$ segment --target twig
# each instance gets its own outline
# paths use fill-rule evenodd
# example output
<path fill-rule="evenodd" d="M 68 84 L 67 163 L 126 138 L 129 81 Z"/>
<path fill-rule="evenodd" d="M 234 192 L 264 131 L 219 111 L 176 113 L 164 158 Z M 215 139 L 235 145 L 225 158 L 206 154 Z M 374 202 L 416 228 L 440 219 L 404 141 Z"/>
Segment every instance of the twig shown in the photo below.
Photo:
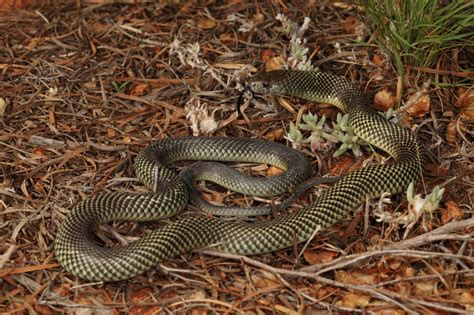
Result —
<path fill-rule="evenodd" d="M 351 255 L 345 256 L 324 264 L 316 265 L 300 268 L 299 271 L 306 272 L 311 272 L 318 275 L 339 269 L 345 268 L 363 261 L 376 256 L 387 255 L 393 255 L 414 257 L 423 258 L 430 258 L 440 256 L 446 257 L 460 258 L 468 260 L 474 262 L 474 258 L 468 256 L 445 253 L 430 252 L 409 250 L 387 249 L 384 250 L 374 251 Z"/>
<path fill-rule="evenodd" d="M 417 313 L 417 311 L 407 307 L 407 302 L 412 302 L 409 304 L 418 304 L 448 312 L 461 314 L 466 313 L 462 310 L 442 305 L 438 303 L 429 302 L 396 293 L 392 291 L 376 289 L 375 286 L 357 285 L 336 281 L 307 272 L 295 271 L 272 267 L 261 262 L 245 256 L 236 255 L 205 250 L 204 253 L 216 256 L 243 261 L 246 263 L 260 268 L 276 274 L 301 277 L 311 278 L 324 284 L 351 290 L 359 291 L 371 295 L 371 296 L 393 304 L 410 313 Z M 404 302 L 399 302 L 399 300 Z"/>
<path fill-rule="evenodd" d="M 448 239 L 454 239 L 458 240 L 463 239 L 469 239 L 474 237 L 474 234 L 470 234 L 462 236 L 460 235 L 453 235 L 447 234 L 453 232 L 462 230 L 466 228 L 474 228 L 474 218 L 461 221 L 454 221 L 444 225 L 434 230 L 416 237 L 406 240 L 388 245 L 383 247 L 385 249 L 399 249 L 419 246 L 428 243 L 439 240 Z"/>
<path fill-rule="evenodd" d="M 311 278 L 324 284 L 342 288 L 354 290 L 366 293 L 372 296 L 393 304 L 410 313 L 415 313 L 414 311 L 391 297 L 392 292 L 381 292 L 380 290 L 374 289 L 364 285 L 355 285 L 347 283 L 344 283 L 319 276 L 310 273 L 298 271 L 294 271 L 273 267 L 248 257 L 244 256 L 218 252 L 209 250 L 205 250 L 204 253 L 216 256 L 243 261 L 246 263 L 260 268 L 276 274 Z"/>
<path fill-rule="evenodd" d="M 17 246 L 12 244 L 8 247 L 8 248 L 3 255 L 0 255 L 0 269 L 2 269 L 5 264 L 5 263 L 9 261 L 11 256 L 17 248 Z"/>

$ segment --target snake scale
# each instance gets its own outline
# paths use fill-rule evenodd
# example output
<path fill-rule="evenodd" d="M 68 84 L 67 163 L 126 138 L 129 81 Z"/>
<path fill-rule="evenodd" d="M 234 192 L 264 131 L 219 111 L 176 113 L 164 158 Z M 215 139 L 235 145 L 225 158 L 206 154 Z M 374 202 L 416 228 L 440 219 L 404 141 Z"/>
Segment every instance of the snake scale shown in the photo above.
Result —
<path fill-rule="evenodd" d="M 296 212 L 279 216 L 269 220 L 248 223 L 236 222 L 199 215 L 186 216 L 152 232 L 134 243 L 118 248 L 108 248 L 97 245 L 93 239 L 93 233 L 100 223 L 119 220 L 147 221 L 170 217 L 183 209 L 188 202 L 189 190 L 179 175 L 166 167 L 177 160 L 207 160 L 267 163 L 287 170 L 279 176 L 266 179 L 254 186 L 247 181 L 233 180 L 223 177 L 221 184 L 230 189 L 253 195 L 274 195 L 296 186 L 310 176 L 310 164 L 303 155 L 281 144 L 259 139 L 234 138 L 192 137 L 160 140 L 139 153 L 135 161 L 136 176 L 153 192 L 142 194 L 117 192 L 100 194 L 82 201 L 66 216 L 57 234 L 54 247 L 56 258 L 65 269 L 75 275 L 86 280 L 113 281 L 126 279 L 145 272 L 162 261 L 197 248 L 210 248 L 221 251 L 244 255 L 252 255 L 271 252 L 290 247 L 296 242 L 303 242 L 314 236 L 315 232 L 328 227 L 341 219 L 352 209 L 360 205 L 365 199 L 379 196 L 385 192 L 396 193 L 403 191 L 411 182 L 420 178 L 425 162 L 425 155 L 422 146 L 412 132 L 389 122 L 370 107 L 368 97 L 344 78 L 321 72 L 281 70 L 256 75 L 249 80 L 248 86 L 253 92 L 295 96 L 308 100 L 333 104 L 349 115 L 349 123 L 356 134 L 371 144 L 385 151 L 393 157 L 393 163 L 369 166 L 349 173 L 332 186 L 321 193 L 313 202 Z"/>

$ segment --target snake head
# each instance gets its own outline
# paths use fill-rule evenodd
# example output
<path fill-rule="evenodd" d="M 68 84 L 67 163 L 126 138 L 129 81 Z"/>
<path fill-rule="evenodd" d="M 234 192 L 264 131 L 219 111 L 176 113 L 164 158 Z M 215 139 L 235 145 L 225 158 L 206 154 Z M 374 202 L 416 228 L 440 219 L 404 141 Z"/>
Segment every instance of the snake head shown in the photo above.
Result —
<path fill-rule="evenodd" d="M 248 79 L 246 88 L 250 90 L 254 93 L 261 94 L 268 94 L 281 95 L 285 94 L 283 82 L 287 77 L 289 71 L 285 70 L 277 70 L 273 71 L 260 73 L 251 77 Z"/>
<path fill-rule="evenodd" d="M 288 94 L 285 88 L 284 80 L 287 79 L 288 75 L 291 71 L 285 70 L 277 70 L 273 71 L 260 73 L 251 77 L 247 80 L 247 84 L 244 88 L 240 93 L 237 103 L 237 110 L 240 116 L 242 115 L 241 111 L 241 107 L 244 103 L 248 102 L 252 99 L 254 94 L 263 94 L 284 95 Z"/>

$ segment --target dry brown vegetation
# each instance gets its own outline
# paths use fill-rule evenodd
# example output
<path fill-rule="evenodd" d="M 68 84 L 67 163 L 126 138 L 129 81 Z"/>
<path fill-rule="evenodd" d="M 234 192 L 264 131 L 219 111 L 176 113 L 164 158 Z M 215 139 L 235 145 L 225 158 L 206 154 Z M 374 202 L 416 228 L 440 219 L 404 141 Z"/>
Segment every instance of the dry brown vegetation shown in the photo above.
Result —
<path fill-rule="evenodd" d="M 370 42 L 363 11 L 355 5 L 314 1 L 243 3 L 239 1 L 180 5 L 144 4 L 103 4 L 99 1 L 85 3 L 66 1 L 33 9 L 3 12 L 0 21 L 0 312 L 23 313 L 87 312 L 103 314 L 125 312 L 152 314 L 157 312 L 230 313 L 242 312 L 308 314 L 331 311 L 402 313 L 464 313 L 474 311 L 474 226 L 472 199 L 474 173 L 472 137 L 474 97 L 469 87 L 439 88 L 424 84 L 431 78 L 447 83 L 466 78 L 463 66 L 472 68 L 472 48 L 440 61 L 436 69 L 408 69 L 404 81 L 397 77 L 385 56 L 377 47 L 350 45 L 357 37 Z M 423 214 L 403 238 L 406 229 L 396 222 L 380 222 L 374 214 L 360 209 L 312 240 L 301 253 L 303 246 L 250 258 L 198 251 L 164 262 L 160 268 L 129 280 L 117 283 L 86 283 L 62 270 L 55 260 L 52 247 L 56 231 L 67 213 L 77 202 L 99 192 L 146 190 L 134 177 L 132 163 L 134 155 L 155 139 L 193 135 L 192 121 L 196 122 L 194 133 L 204 134 L 206 126 L 214 136 L 263 137 L 283 143 L 290 123 L 308 111 L 335 117 L 336 110 L 293 99 L 276 102 L 260 98 L 244 111 L 245 119 L 236 115 L 237 84 L 252 72 L 276 68 L 287 61 L 289 41 L 275 17 L 280 12 L 301 24 L 305 15 L 311 18 L 310 28 L 304 35 L 312 63 L 323 70 L 345 76 L 370 95 L 376 95 L 379 107 L 411 101 L 405 123 L 415 131 L 433 154 L 423 181 L 416 186 L 419 193 L 430 192 L 435 185 L 443 185 L 446 189 L 440 208 L 436 212 Z M 373 153 L 368 151 L 359 159 L 348 153 L 339 159 L 303 148 L 315 165 L 315 175 L 342 174 L 361 166 Z M 139 237 L 162 224 L 140 224 L 119 222 L 101 230 L 98 235 L 106 244 L 117 244 Z M 247 204 L 247 197 L 227 193 L 209 186 L 203 196 L 213 200 Z M 383 208 L 384 213 L 407 216 L 410 211 L 404 194 L 400 194 Z M 265 165 L 250 168 L 264 175 L 275 171 Z M 292 211 L 312 200 L 309 194 L 297 202 Z"/>

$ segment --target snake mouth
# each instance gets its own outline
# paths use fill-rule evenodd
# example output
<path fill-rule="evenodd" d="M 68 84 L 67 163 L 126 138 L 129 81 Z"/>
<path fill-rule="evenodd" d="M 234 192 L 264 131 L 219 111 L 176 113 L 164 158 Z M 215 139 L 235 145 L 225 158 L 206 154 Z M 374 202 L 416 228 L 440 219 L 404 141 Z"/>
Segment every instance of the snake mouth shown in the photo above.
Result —
<path fill-rule="evenodd" d="M 273 71 L 260 73 L 248 78 L 246 86 L 242 90 L 239 95 L 237 102 L 237 111 L 240 116 L 242 116 L 241 108 L 243 104 L 248 103 L 253 98 L 255 94 L 272 94 L 279 95 L 284 94 L 282 90 L 281 82 L 287 78 L 289 72 L 286 70 L 275 70 Z"/>
<path fill-rule="evenodd" d="M 246 85 L 239 94 L 239 96 L 237 102 L 237 109 L 238 115 L 243 117 L 243 115 L 241 111 L 242 104 L 250 102 L 254 95 L 254 91 L 252 89 L 251 85 Z"/>

